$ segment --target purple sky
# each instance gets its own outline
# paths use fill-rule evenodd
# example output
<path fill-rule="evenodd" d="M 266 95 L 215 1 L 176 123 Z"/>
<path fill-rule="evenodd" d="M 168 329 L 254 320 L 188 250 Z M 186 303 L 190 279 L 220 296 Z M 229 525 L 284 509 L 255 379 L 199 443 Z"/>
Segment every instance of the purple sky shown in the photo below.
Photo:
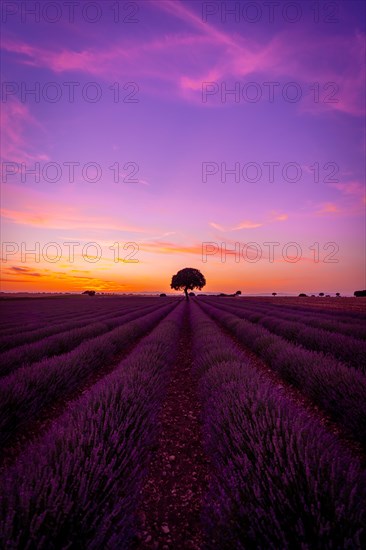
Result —
<path fill-rule="evenodd" d="M 111 8 L 117 2 L 107 1 L 77 3 L 72 23 L 65 2 L 51 2 L 36 22 L 34 15 L 22 12 L 20 2 L 3 2 L 2 84 L 2 187 L 3 291 L 77 291 L 90 287 L 103 291 L 168 291 L 172 273 L 188 265 L 199 269 L 207 276 L 207 291 L 278 292 L 351 292 L 365 286 L 365 160 L 365 3 L 360 1 L 320 2 L 318 14 L 312 1 L 274 4 L 272 22 L 266 2 L 215 2 L 155 0 L 119 3 L 119 21 Z M 119 242 L 121 260 L 134 248 L 123 250 L 124 243 L 136 242 L 135 262 L 113 262 L 112 244 Z M 26 169 L 34 169 L 39 162 L 40 182 L 31 173 L 21 178 L 21 162 Z M 241 257 L 225 256 L 222 243 L 232 250 L 237 242 Z M 202 248 L 207 242 L 216 243 L 205 263 L 202 259 Z M 254 242 L 263 255 L 253 263 L 253 250 L 245 244 Z M 98 163 L 101 178 L 94 183 L 95 168 L 83 169 L 87 163 Z M 70 262 L 66 242 L 76 242 L 74 262 Z M 76 162 L 74 182 L 69 181 L 69 162 Z M 34 255 L 21 255 L 21 242 L 24 248 L 41 250 Z M 315 243 L 319 243 L 319 262 L 314 262 Z M 237 5 L 237 18 L 224 11 Z M 24 92 L 38 86 L 39 97 Z M 276 243 L 272 262 L 268 242 Z M 70 87 L 74 87 L 74 102 L 69 101 Z M 240 95 L 223 93 L 236 87 Z M 136 181 L 125 181 L 134 170 Z M 236 167 L 237 175 L 223 173 Z M 91 101 L 99 90 L 100 100 Z M 289 261 L 298 253 L 300 261 Z M 36 2 L 25 3 L 29 10 Z"/>

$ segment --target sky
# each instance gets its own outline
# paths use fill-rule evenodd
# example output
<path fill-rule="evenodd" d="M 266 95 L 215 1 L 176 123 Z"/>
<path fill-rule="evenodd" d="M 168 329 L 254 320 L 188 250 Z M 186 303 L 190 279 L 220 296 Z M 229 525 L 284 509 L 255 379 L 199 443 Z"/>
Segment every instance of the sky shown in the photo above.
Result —
<path fill-rule="evenodd" d="M 158 0 L 75 2 L 28 2 L 2 2 L 1 168 L 2 252 L 1 291 L 6 292 L 81 292 L 87 288 L 102 292 L 169 292 L 172 275 L 184 267 L 194 267 L 206 275 L 206 292 L 234 292 L 240 289 L 243 294 L 317 292 L 351 294 L 365 285 L 365 3 L 360 1 L 315 2 L 311 1 L 277 2 Z"/>

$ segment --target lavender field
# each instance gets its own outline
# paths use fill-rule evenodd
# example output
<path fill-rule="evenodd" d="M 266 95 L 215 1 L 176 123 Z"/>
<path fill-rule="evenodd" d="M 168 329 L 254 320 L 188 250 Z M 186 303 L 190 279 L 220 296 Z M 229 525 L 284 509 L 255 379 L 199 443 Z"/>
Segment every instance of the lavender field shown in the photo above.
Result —
<path fill-rule="evenodd" d="M 366 315 L 363 299 L 332 298 L 337 307 L 319 297 L 312 302 L 201 296 L 187 300 L 176 297 L 71 296 L 67 297 L 2 300 L 0 332 L 0 546 L 5 549 L 122 549 L 151 548 L 172 549 L 355 549 L 366 548 Z"/>

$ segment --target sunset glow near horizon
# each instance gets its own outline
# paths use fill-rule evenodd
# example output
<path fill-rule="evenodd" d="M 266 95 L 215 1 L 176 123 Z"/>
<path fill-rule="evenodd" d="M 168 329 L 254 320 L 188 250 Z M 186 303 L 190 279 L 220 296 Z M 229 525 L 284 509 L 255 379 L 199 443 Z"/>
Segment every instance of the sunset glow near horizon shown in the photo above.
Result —
<path fill-rule="evenodd" d="M 3 73 L 1 113 L 2 209 L 2 292 L 80 292 L 88 288 L 101 292 L 169 292 L 172 274 L 185 267 L 196 267 L 205 275 L 207 292 L 278 293 L 318 292 L 351 294 L 365 285 L 365 3 L 356 1 L 338 2 L 280 2 L 270 8 L 266 2 L 211 2 L 166 0 L 107 2 L 77 2 L 72 9 L 63 2 L 49 2 L 49 7 L 42 11 L 43 2 L 2 2 L 3 35 L 1 44 Z"/>

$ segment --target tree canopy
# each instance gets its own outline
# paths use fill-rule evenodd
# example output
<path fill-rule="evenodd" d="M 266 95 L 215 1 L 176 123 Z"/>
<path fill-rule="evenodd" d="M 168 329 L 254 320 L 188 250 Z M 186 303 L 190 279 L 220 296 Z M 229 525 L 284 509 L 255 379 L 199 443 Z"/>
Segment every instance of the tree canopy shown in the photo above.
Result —
<path fill-rule="evenodd" d="M 192 268 L 184 268 L 176 273 L 172 278 L 171 284 L 171 288 L 175 290 L 184 290 L 185 295 L 187 300 L 189 299 L 188 294 L 188 290 L 192 291 L 196 288 L 200 290 L 206 285 L 206 281 L 204 276 L 198 269 Z"/>

